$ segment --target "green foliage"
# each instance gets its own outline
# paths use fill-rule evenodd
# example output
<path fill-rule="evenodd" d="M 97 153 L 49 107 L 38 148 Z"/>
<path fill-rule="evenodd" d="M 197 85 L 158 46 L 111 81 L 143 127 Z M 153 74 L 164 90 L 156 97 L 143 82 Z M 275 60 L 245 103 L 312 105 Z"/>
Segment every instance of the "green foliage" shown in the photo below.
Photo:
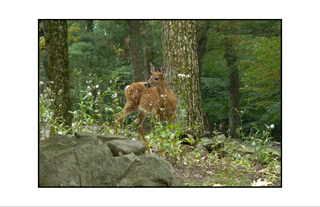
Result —
<path fill-rule="evenodd" d="M 273 152 L 268 148 L 267 147 L 270 142 L 273 138 L 271 135 L 271 133 L 274 127 L 274 123 L 269 126 L 265 124 L 266 130 L 262 131 L 254 124 L 251 124 L 251 125 L 250 131 L 246 137 L 245 133 L 242 130 L 242 126 L 241 126 L 237 129 L 237 133 L 239 134 L 242 139 L 248 141 L 252 147 L 256 148 L 255 153 L 258 156 L 260 165 L 261 164 L 267 164 L 271 162 L 272 161 L 276 161 L 278 160 L 273 160 L 271 156 Z M 237 113 L 239 114 L 241 122 L 242 124 L 242 118 L 246 110 L 244 111 L 238 111 L 237 109 Z"/>
<path fill-rule="evenodd" d="M 175 161 L 179 160 L 182 151 L 181 149 L 181 145 L 183 141 L 191 145 L 195 145 L 195 141 L 191 135 L 187 134 L 187 137 L 181 139 L 182 133 L 186 130 L 182 128 L 186 112 L 186 104 L 184 101 L 184 106 L 179 108 L 180 113 L 176 114 L 181 117 L 181 122 L 171 126 L 168 124 L 170 120 L 160 122 L 154 113 L 152 113 L 151 118 L 151 123 L 154 123 L 155 127 L 146 137 L 149 141 L 149 147 L 151 146 L 157 151 L 159 155 L 163 155 L 167 157 L 171 157 Z"/>
<path fill-rule="evenodd" d="M 198 28 L 209 26 L 207 37 L 206 51 L 203 62 L 201 84 L 201 96 L 203 111 L 208 113 L 212 124 L 217 123 L 228 122 L 228 113 L 227 74 L 223 40 L 227 37 L 233 41 L 237 57 L 237 66 L 239 71 L 240 87 L 240 110 L 246 109 L 242 127 L 243 132 L 249 133 L 252 123 L 261 128 L 266 124 L 274 124 L 273 136 L 277 139 L 281 139 L 281 40 L 280 36 L 281 28 L 281 22 L 272 20 L 213 20 L 211 21 L 198 21 Z M 119 100 L 118 105 L 106 105 L 113 102 L 112 94 L 117 91 L 117 98 L 124 98 L 123 90 L 125 85 L 132 83 L 132 73 L 129 46 L 128 26 L 126 20 L 93 20 L 93 31 L 87 29 L 87 20 L 71 20 L 67 22 L 68 26 L 70 79 L 71 83 L 71 97 L 74 107 L 73 111 L 80 110 L 81 91 L 85 91 L 88 86 L 92 87 L 98 84 L 102 96 L 103 92 L 107 91 L 101 99 L 101 105 L 108 109 L 102 115 L 102 119 L 111 123 L 114 117 L 113 107 L 123 107 L 123 101 Z M 154 65 L 162 65 L 161 21 L 149 21 L 140 21 L 141 27 L 141 37 L 139 43 L 143 52 L 145 45 L 145 40 L 144 36 L 147 32 L 152 31 L 152 41 L 153 61 Z M 39 44 L 40 49 L 39 62 L 39 74 L 42 81 L 47 81 L 48 72 L 45 68 L 46 57 L 44 37 L 40 37 Z M 121 44 L 121 50 L 115 53 L 113 49 Z M 110 87 L 114 82 L 118 84 L 115 88 Z M 93 81 L 88 84 L 89 78 Z M 96 97 L 95 91 L 91 93 Z M 88 114 L 92 116 L 92 111 Z M 77 73 L 81 70 L 81 74 Z"/>
<path fill-rule="evenodd" d="M 280 21 L 253 21 L 233 20 L 229 21 L 225 20 L 220 20 L 211 22 L 208 35 L 207 52 L 204 57 L 201 82 L 201 88 L 203 112 L 207 112 L 210 116 L 210 122 L 215 123 L 228 122 L 228 96 L 226 92 L 226 87 L 221 87 L 217 85 L 218 79 L 227 84 L 227 76 L 226 63 L 224 57 L 223 40 L 226 36 L 234 42 L 237 58 L 237 65 L 239 73 L 240 85 L 240 110 L 247 109 L 243 122 L 243 131 L 249 132 L 251 124 L 256 124 L 259 128 L 263 127 L 265 123 L 275 124 L 274 134 L 277 139 L 281 139 L 280 135 L 281 131 L 281 54 Z"/>

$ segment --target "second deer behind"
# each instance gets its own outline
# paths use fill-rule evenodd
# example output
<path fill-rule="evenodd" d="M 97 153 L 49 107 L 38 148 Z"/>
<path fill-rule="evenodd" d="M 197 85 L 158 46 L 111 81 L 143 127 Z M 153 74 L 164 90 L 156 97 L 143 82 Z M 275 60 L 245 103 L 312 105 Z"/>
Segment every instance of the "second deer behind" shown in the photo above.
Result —
<path fill-rule="evenodd" d="M 150 64 L 152 76 L 150 78 L 147 82 L 139 82 L 126 86 L 125 90 L 126 104 L 124 108 L 123 113 L 118 116 L 118 122 L 115 127 L 115 132 L 117 132 L 118 123 L 121 124 L 124 118 L 125 118 L 131 113 L 138 110 L 138 117 L 134 122 L 137 128 L 138 133 L 140 134 L 143 140 L 147 143 L 147 141 L 144 136 L 143 127 L 142 129 L 143 123 L 146 117 L 146 112 L 149 113 L 155 112 L 160 121 L 164 115 L 170 121 L 169 125 L 173 125 L 174 121 L 174 117 L 171 117 L 174 115 L 176 108 L 176 100 L 173 91 L 168 88 L 165 81 L 166 73 L 165 69 L 162 65 L 161 72 L 158 72 L 151 62 Z"/>

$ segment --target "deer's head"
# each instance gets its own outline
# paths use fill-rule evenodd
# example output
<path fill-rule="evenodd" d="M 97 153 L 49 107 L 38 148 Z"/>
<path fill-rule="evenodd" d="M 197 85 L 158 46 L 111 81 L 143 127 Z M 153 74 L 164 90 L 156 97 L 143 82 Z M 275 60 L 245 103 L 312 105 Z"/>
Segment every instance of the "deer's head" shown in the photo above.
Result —
<path fill-rule="evenodd" d="M 164 82 L 165 84 L 165 75 L 166 75 L 164 66 L 162 66 L 161 71 L 162 72 L 158 72 L 151 62 L 150 63 L 150 69 L 152 74 L 153 74 L 147 82 L 145 83 L 145 87 L 149 88 L 150 87 L 160 87 Z"/>

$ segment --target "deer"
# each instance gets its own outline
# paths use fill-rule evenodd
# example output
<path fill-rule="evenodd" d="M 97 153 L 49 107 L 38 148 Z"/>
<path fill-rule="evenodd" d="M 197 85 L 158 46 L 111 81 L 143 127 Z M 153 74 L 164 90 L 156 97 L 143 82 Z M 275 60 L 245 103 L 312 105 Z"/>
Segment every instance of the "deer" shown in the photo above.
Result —
<path fill-rule="evenodd" d="M 169 89 L 165 81 L 166 73 L 164 66 L 163 65 L 159 73 L 150 61 L 150 70 L 152 74 L 150 78 L 147 82 L 140 82 L 134 83 L 125 87 L 125 91 L 126 103 L 122 114 L 119 115 L 115 127 L 115 133 L 117 132 L 118 124 L 121 124 L 124 118 L 125 118 L 131 113 L 138 110 L 138 114 L 137 118 L 134 122 L 138 131 L 139 135 L 148 146 L 148 142 L 145 138 L 142 126 L 144 121 L 146 117 L 146 113 L 152 114 L 151 113 L 155 112 L 157 120 L 162 120 L 164 115 L 169 121 L 169 125 L 174 125 L 174 115 L 176 108 L 176 101 L 174 93 L 171 89 Z"/>

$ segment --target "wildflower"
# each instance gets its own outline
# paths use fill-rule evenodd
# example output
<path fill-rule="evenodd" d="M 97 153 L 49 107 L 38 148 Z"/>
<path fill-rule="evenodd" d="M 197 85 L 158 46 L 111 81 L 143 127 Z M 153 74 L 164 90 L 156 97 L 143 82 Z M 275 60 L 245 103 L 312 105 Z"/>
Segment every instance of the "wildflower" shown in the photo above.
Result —
<path fill-rule="evenodd" d="M 40 84 L 43 85 L 43 83 L 44 82 L 40 81 Z"/>
<path fill-rule="evenodd" d="M 117 97 L 117 93 L 115 92 L 112 96 L 113 100 L 114 99 Z"/>
<path fill-rule="evenodd" d="M 100 91 L 98 91 L 97 94 L 100 95 Z"/>
<path fill-rule="evenodd" d="M 92 95 L 90 91 L 88 94 L 90 97 Z"/>
<path fill-rule="evenodd" d="M 95 110 L 96 113 L 100 112 L 98 111 L 100 110 Z"/>
<path fill-rule="evenodd" d="M 86 81 L 87 85 L 89 82 L 90 81 Z"/>
<path fill-rule="evenodd" d="M 99 85 L 96 85 L 96 88 L 99 88 Z"/>
<path fill-rule="evenodd" d="M 189 75 L 185 76 L 188 78 L 191 76 Z"/>
<path fill-rule="evenodd" d="M 243 114 L 245 112 L 241 111 L 239 112 Z"/>
<path fill-rule="evenodd" d="M 274 124 L 271 124 L 270 127 L 271 128 L 273 129 L 274 128 Z"/>
<path fill-rule="evenodd" d="M 58 134 L 62 134 L 61 130 L 60 132 L 59 130 Z"/>

